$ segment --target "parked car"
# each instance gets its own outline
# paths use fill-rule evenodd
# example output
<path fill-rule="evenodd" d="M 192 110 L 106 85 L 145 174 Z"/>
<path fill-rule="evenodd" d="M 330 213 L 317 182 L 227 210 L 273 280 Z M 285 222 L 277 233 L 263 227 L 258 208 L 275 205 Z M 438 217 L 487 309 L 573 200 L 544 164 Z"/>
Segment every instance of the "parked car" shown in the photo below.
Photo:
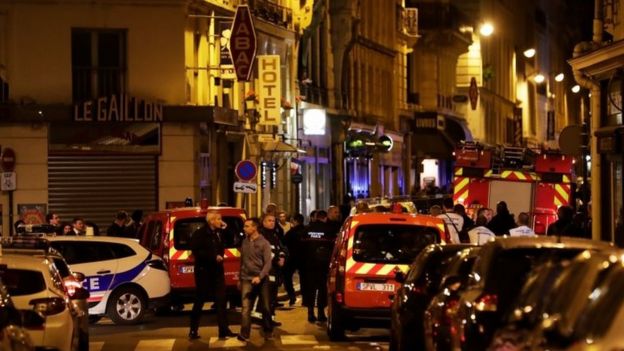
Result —
<path fill-rule="evenodd" d="M 346 220 L 338 235 L 330 263 L 328 282 L 328 317 L 327 332 L 331 340 L 343 339 L 346 328 L 354 330 L 360 327 L 389 327 L 391 323 L 391 296 L 398 290 L 399 284 L 394 279 L 396 271 L 407 272 L 410 264 L 421 251 L 430 244 L 441 243 L 446 234 L 442 220 L 428 216 L 400 213 L 368 213 L 351 216 Z"/>
<path fill-rule="evenodd" d="M 606 277 L 612 269 L 617 269 L 621 266 L 620 255 L 612 251 L 594 252 L 587 251 L 579 255 L 561 275 L 547 298 L 548 302 L 542 312 L 542 318 L 529 333 L 527 344 L 533 348 L 545 348 L 564 349 L 570 345 L 577 320 L 583 316 L 583 310 L 597 295 L 601 290 L 596 290 L 598 286 L 602 285 Z"/>
<path fill-rule="evenodd" d="M 132 324 L 139 323 L 148 309 L 167 304 L 170 290 L 169 275 L 164 262 L 141 246 L 136 240 L 124 238 L 110 237 L 91 237 L 57 236 L 48 238 L 52 247 L 59 251 L 72 269 L 83 273 L 86 278 L 86 287 L 90 292 L 89 305 L 89 314 L 93 322 L 103 316 L 108 316 L 115 324 Z"/>
<path fill-rule="evenodd" d="M 458 252 L 470 246 L 467 245 L 429 245 L 416 258 L 410 267 L 409 271 L 406 276 L 401 272 L 397 272 L 395 280 L 402 284 L 393 298 L 392 309 L 390 351 L 400 351 L 420 349 L 424 349 L 423 315 L 433 296 L 438 292 L 440 283 L 448 264 Z"/>
<path fill-rule="evenodd" d="M 163 258 L 168 271 L 171 288 L 171 304 L 176 309 L 180 309 L 184 303 L 191 302 L 194 296 L 195 287 L 194 272 L 194 259 L 191 254 L 190 241 L 193 232 L 206 224 L 206 215 L 208 211 L 215 211 L 219 213 L 226 224 L 222 237 L 225 245 L 224 265 L 227 293 L 232 301 L 239 300 L 238 279 L 240 268 L 240 253 L 238 249 L 244 236 L 242 228 L 247 215 L 243 209 L 230 207 L 185 207 L 165 210 L 149 214 L 141 230 L 140 244 L 153 254 Z"/>
<path fill-rule="evenodd" d="M 42 328 L 46 320 L 39 314 L 31 310 L 18 310 L 15 306 L 4 283 L 0 280 L 0 336 L 0 350 L 13 351 L 34 351 L 34 346 L 29 334 L 25 328 Z"/>
<path fill-rule="evenodd" d="M 586 249 L 597 251 L 612 249 L 610 243 L 565 237 L 539 236 L 541 237 L 516 237 L 500 238 L 484 245 L 473 267 L 466 289 L 461 295 L 457 313 L 452 320 L 452 328 L 457 331 L 453 336 L 453 345 L 454 349 L 471 350 L 482 350 L 488 348 L 496 329 L 503 322 L 503 318 L 521 290 L 529 273 L 535 266 L 548 260 L 561 259 L 570 259 Z"/>
<path fill-rule="evenodd" d="M 467 284 L 472 267 L 480 251 L 480 247 L 465 248 L 452 258 L 448 264 L 439 288 L 436 295 L 432 298 L 425 311 L 423 318 L 424 338 L 425 344 L 424 348 L 431 351 L 436 350 L 450 350 L 453 331 L 451 321 L 458 308 L 460 296 Z"/>
<path fill-rule="evenodd" d="M 620 256 L 617 263 L 609 272 L 601 284 L 595 287 L 590 294 L 586 305 L 579 314 L 572 333 L 568 335 L 559 334 L 559 338 L 563 339 L 567 345 L 566 350 L 573 351 L 583 351 L 624 350 L 624 334 L 622 334 L 622 327 L 624 323 L 624 282 L 624 262 Z"/>
<path fill-rule="evenodd" d="M 41 257 L 31 257 L 23 255 L 3 254 L 0 258 L 0 277 L 7 287 L 9 293 L 18 309 L 37 311 L 45 317 L 44 327 L 29 328 L 28 331 L 36 347 L 46 349 L 56 349 L 60 351 L 73 351 L 78 349 L 78 323 L 75 319 L 75 314 L 66 294 L 63 281 L 55 265 L 48 259 Z"/>
<path fill-rule="evenodd" d="M 19 254 L 28 256 L 45 258 L 52 262 L 57 269 L 63 281 L 66 292 L 70 298 L 70 302 L 77 321 L 78 327 L 79 350 L 84 351 L 88 351 L 89 347 L 89 322 L 88 303 L 89 293 L 82 285 L 85 278 L 83 274 L 79 272 L 72 272 L 62 255 L 56 250 L 50 247 L 49 241 L 42 237 L 36 232 L 28 232 L 30 233 L 11 240 L 4 240 L 2 243 L 2 250 L 3 254 Z"/>

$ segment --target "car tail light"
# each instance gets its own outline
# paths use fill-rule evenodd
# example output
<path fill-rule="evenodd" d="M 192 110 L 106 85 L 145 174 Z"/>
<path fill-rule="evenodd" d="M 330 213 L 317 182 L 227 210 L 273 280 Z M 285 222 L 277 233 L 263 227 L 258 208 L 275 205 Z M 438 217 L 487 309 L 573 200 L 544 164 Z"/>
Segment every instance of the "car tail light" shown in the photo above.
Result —
<path fill-rule="evenodd" d="M 45 316 L 48 316 L 58 314 L 64 311 L 66 307 L 66 302 L 64 299 L 57 297 L 51 297 L 53 298 L 48 298 L 34 299 L 29 302 L 30 305 L 33 305 L 33 310 Z"/>
<path fill-rule="evenodd" d="M 497 295 L 491 294 L 486 294 L 477 299 L 475 303 L 475 308 L 479 311 L 491 312 L 495 312 L 497 309 L 497 304 L 498 300 Z"/>
<path fill-rule="evenodd" d="M 167 267 L 163 261 L 159 259 L 154 259 L 146 262 L 148 266 L 154 269 L 165 271 L 167 271 Z"/>

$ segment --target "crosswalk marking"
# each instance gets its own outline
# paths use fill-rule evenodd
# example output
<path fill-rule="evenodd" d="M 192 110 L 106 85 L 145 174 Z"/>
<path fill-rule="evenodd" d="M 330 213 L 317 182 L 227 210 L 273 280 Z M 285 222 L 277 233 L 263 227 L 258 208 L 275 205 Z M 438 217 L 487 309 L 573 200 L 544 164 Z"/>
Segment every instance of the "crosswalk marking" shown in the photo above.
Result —
<path fill-rule="evenodd" d="M 138 345 L 136 346 L 135 351 L 168 351 L 172 350 L 176 339 L 154 339 L 152 340 L 143 340 L 139 341 Z"/>
<path fill-rule="evenodd" d="M 281 337 L 280 335 L 281 343 L 281 344 L 286 345 L 316 345 L 319 343 L 314 335 L 282 335 Z"/>
<path fill-rule="evenodd" d="M 99 341 L 97 342 L 89 342 L 89 351 L 101 351 L 104 345 L 104 343 L 103 341 Z"/>
<path fill-rule="evenodd" d="M 245 343 L 238 340 L 239 339 L 233 338 L 228 338 L 224 340 L 217 337 L 211 337 L 209 340 L 209 347 L 212 348 L 221 348 L 240 347 L 244 347 Z"/>

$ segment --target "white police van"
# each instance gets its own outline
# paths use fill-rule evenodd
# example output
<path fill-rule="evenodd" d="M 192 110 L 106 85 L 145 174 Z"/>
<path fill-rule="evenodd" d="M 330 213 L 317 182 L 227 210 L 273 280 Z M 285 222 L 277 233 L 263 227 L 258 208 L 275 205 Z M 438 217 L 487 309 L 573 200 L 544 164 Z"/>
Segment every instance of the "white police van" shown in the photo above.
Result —
<path fill-rule="evenodd" d="M 115 324 L 134 324 L 140 322 L 148 308 L 155 308 L 167 303 L 170 287 L 170 281 L 166 266 L 160 258 L 153 255 L 139 244 L 136 240 L 116 237 L 99 237 L 53 236 L 46 239 L 50 241 L 52 247 L 59 251 L 73 270 L 82 272 L 86 278 L 84 285 L 90 292 L 89 305 L 89 314 L 93 321 L 107 315 Z"/>

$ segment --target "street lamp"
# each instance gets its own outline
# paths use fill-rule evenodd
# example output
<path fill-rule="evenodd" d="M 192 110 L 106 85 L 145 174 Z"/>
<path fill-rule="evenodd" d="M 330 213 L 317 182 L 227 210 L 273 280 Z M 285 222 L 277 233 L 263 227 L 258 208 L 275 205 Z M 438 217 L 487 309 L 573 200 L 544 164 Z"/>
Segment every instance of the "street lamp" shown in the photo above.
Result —
<path fill-rule="evenodd" d="M 561 82 L 563 81 L 565 77 L 564 73 L 560 73 L 556 75 L 554 79 L 555 79 L 556 82 Z"/>
<path fill-rule="evenodd" d="M 480 28 L 480 34 L 486 37 L 488 37 L 493 34 L 494 30 L 494 29 L 493 25 L 489 22 L 484 22 Z"/>
<path fill-rule="evenodd" d="M 571 89 L 572 92 L 575 93 L 579 93 L 580 91 L 580 87 L 577 83 L 577 85 L 574 85 Z"/>
<path fill-rule="evenodd" d="M 544 83 L 545 79 L 545 76 L 543 74 L 539 73 L 536 76 L 535 74 L 534 80 L 537 84 L 541 84 Z"/>

